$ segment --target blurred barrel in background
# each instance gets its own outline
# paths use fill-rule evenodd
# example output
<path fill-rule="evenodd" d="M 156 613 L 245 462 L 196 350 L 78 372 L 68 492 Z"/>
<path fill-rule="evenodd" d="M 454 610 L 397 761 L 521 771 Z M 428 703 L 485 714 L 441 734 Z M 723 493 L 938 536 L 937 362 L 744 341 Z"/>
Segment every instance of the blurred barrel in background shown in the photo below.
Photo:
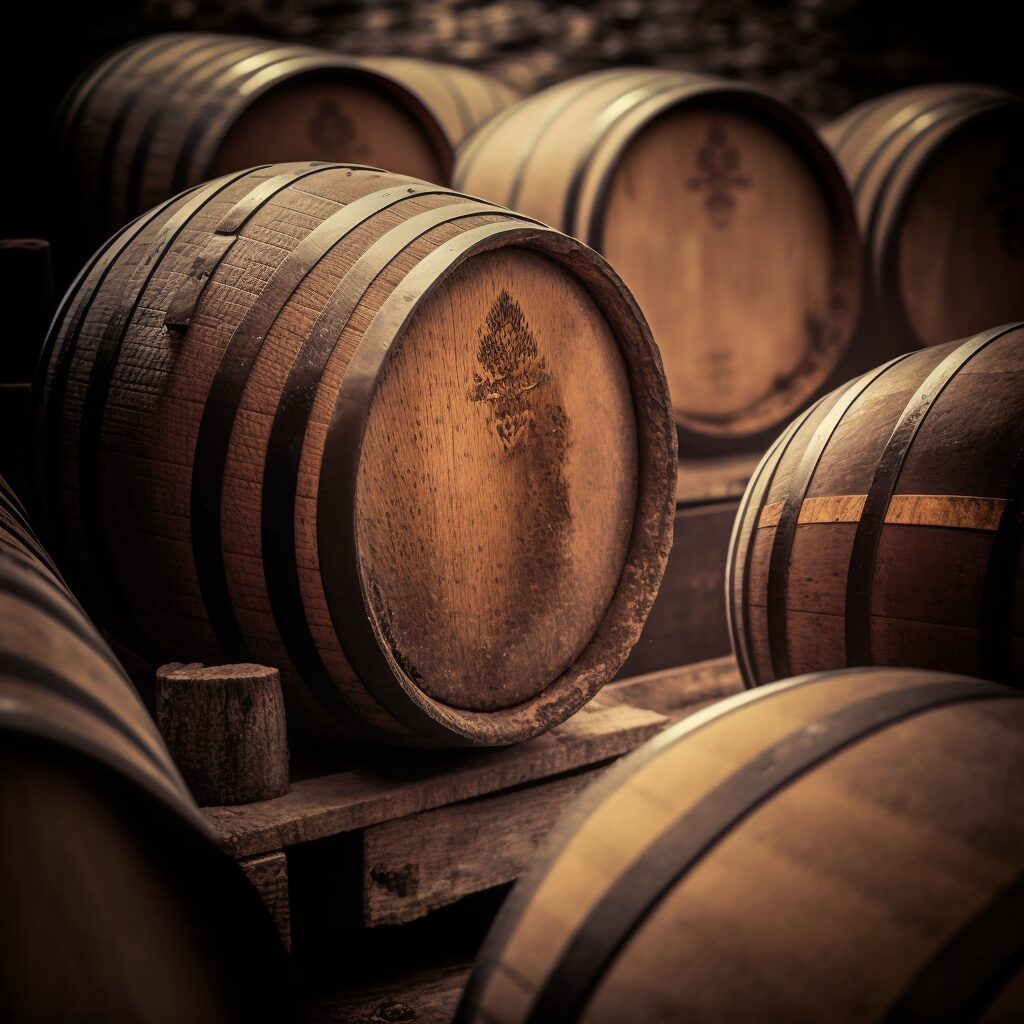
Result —
<path fill-rule="evenodd" d="M 0 906 L 0 1016 L 5 1020 L 244 1021 L 287 1018 L 287 970 L 283 950 L 260 900 L 235 863 L 217 847 L 145 709 L 109 648 L 80 608 L 29 527 L 20 503 L 0 480 Z"/>
<path fill-rule="evenodd" d="M 343 160 L 376 166 L 445 184 L 451 173 L 454 147 L 475 127 L 515 99 L 513 91 L 485 74 L 461 67 L 420 60 L 379 58 L 363 60 L 299 45 L 217 34 L 173 33 L 134 42 L 107 57 L 80 79 L 65 101 L 58 124 L 58 145 L 69 204 L 92 220 L 84 226 L 92 246 L 142 212 L 186 188 L 220 174 L 260 164 L 288 160 Z"/>
<path fill-rule="evenodd" d="M 988 86 L 941 84 L 911 88 L 861 104 L 822 131 L 849 180 L 864 238 L 870 303 L 877 320 L 871 327 L 881 344 L 872 347 L 879 359 L 911 347 L 948 342 L 997 324 L 1024 318 L 1024 98 Z"/>
<path fill-rule="evenodd" d="M 592 73 L 560 84 L 506 109 L 467 140 L 460 150 L 455 175 L 456 187 L 525 212 L 585 241 L 606 256 L 632 290 L 645 313 L 664 358 L 678 425 L 685 431 L 684 450 L 754 448 L 817 393 L 846 352 L 855 328 L 860 303 L 860 256 L 852 205 L 842 177 L 826 147 L 796 112 L 751 87 L 695 75 L 660 70 L 619 68 Z"/>
<path fill-rule="evenodd" d="M 132 646 L 155 661 L 249 661 L 281 668 L 291 717 L 341 722 L 358 734 L 411 745 L 501 744 L 539 733 L 572 715 L 611 677 L 636 641 L 660 582 L 671 538 L 676 472 L 675 434 L 661 361 L 635 301 L 600 257 L 573 239 L 501 208 L 399 175 L 341 165 L 287 164 L 221 177 L 157 208 L 110 241 L 68 294 L 51 336 L 39 407 L 43 508 L 75 576 Z"/>
<path fill-rule="evenodd" d="M 826 397 L 782 435 L 753 475 L 734 527 L 727 581 L 734 649 L 749 685 L 801 672 L 869 664 L 942 668 L 1020 683 L 1024 673 L 1024 504 L 1024 325 L 994 329 L 962 342 L 916 350 L 866 374 Z"/>
<path fill-rule="evenodd" d="M 1022 694 L 1000 685 L 941 673 L 887 669 L 863 669 L 810 675 L 724 701 L 687 719 L 615 765 L 570 808 L 548 838 L 547 846 L 506 900 L 476 963 L 457 1020 L 464 1023 L 564 1022 L 821 1020 L 850 1022 L 1019 1019 L 1022 967 L 1019 925 L 1024 889 L 1020 852 L 1024 841 L 1024 796 L 1018 783 L 1024 764 Z"/>

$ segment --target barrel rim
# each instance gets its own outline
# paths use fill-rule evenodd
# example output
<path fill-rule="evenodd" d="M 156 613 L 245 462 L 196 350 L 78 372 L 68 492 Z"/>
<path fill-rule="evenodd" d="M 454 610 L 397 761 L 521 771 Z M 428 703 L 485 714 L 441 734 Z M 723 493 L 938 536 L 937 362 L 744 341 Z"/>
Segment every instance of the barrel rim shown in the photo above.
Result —
<path fill-rule="evenodd" d="M 564 720 L 590 700 L 624 660 L 638 637 L 658 589 L 649 584 L 662 577 L 672 539 L 677 459 L 675 427 L 660 355 L 638 305 L 614 271 L 582 243 L 544 226 L 502 222 L 486 226 L 487 234 L 459 247 L 459 236 L 446 245 L 458 252 L 420 295 L 407 295 L 401 321 L 390 333 L 387 347 L 368 356 L 364 371 L 353 374 L 350 366 L 337 399 L 320 470 L 317 526 L 320 569 L 329 611 L 346 657 L 363 684 L 386 710 L 421 736 L 446 745 L 503 745 L 527 739 Z M 377 381 L 390 352 L 397 350 L 416 310 L 462 262 L 482 252 L 511 246 L 534 250 L 561 266 L 588 291 L 612 329 L 625 365 L 637 421 L 638 475 L 633 526 L 618 585 L 593 635 L 573 662 L 531 699 L 509 708 L 483 712 L 456 708 L 428 696 L 407 676 L 395 659 L 370 603 L 357 541 L 355 503 L 343 498 L 354 493 L 368 411 L 376 390 Z M 323 465 L 338 467 L 327 486 Z"/>

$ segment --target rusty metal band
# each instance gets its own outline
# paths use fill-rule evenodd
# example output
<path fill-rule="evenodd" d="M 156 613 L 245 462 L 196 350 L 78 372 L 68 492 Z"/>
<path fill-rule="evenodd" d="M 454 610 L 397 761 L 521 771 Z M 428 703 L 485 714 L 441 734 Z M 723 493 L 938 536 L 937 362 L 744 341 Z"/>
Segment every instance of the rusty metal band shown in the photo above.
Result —
<path fill-rule="evenodd" d="M 166 122 L 168 113 L 180 113 L 191 93 L 200 90 L 224 69 L 217 65 L 226 59 L 231 62 L 236 61 L 239 47 L 237 41 L 223 37 L 212 37 L 209 44 L 216 47 L 215 51 L 196 65 L 184 69 L 181 74 L 162 83 L 165 93 L 159 100 L 139 133 L 134 145 L 125 188 L 124 208 L 129 215 L 138 210 L 142 204 L 142 191 L 145 180 L 145 171 L 152 147 L 158 132 Z M 212 68 L 214 74 L 208 78 L 204 73 Z"/>
<path fill-rule="evenodd" d="M 726 698 L 672 726 L 622 758 L 609 768 L 576 799 L 548 833 L 541 852 L 527 867 L 502 905 L 478 955 L 458 1009 L 455 1024 L 468 1024 L 475 1019 L 487 1019 L 481 1011 L 489 979 L 494 974 L 506 969 L 501 963 L 503 953 L 531 906 L 542 883 L 567 848 L 611 796 L 631 779 L 636 772 L 678 744 L 760 701 L 771 699 L 778 693 L 795 691 L 817 683 L 831 684 L 839 677 L 863 674 L 862 669 L 842 669 L 837 671 L 806 674 L 771 687 L 754 689 Z"/>
<path fill-rule="evenodd" d="M 909 1022 L 946 1021 L 964 1022 L 981 1020 L 986 1010 L 1024 965 L 1024 875 L 1019 874 L 1001 889 L 976 913 L 965 921 L 914 977 L 881 1020 L 881 1024 L 905 1024 Z"/>
<path fill-rule="evenodd" d="M 579 1020 L 603 977 L 661 902 L 717 844 L 781 791 L 838 754 L 884 730 L 917 715 L 958 703 L 1021 697 L 1004 686 L 964 680 L 931 682 L 867 697 L 811 721 L 760 752 L 714 788 L 670 825 L 616 882 L 578 928 L 538 994 L 526 1019 L 529 1024 Z"/>
<path fill-rule="evenodd" d="M 36 471 L 37 490 L 42 497 L 48 536 L 51 544 L 59 542 L 63 532 L 60 528 L 61 488 L 60 468 L 62 451 L 61 428 L 65 413 L 64 404 L 72 364 L 77 353 L 77 343 L 93 303 L 124 250 L 152 223 L 172 205 L 186 197 L 181 195 L 167 200 L 117 234 L 106 246 L 98 250 L 69 289 L 55 315 L 41 353 L 34 392 L 36 405 L 33 416 L 37 450 L 41 451 L 40 465 Z M 77 298 L 78 304 L 67 325 L 64 321 Z M 82 296 L 83 286 L 93 277 L 89 294 Z M 52 361 L 53 366 L 49 386 L 45 380 Z"/>
<path fill-rule="evenodd" d="M 890 369 L 909 356 L 905 353 L 847 384 L 813 433 L 790 479 L 789 487 L 775 532 L 770 553 L 766 596 L 769 650 L 775 678 L 785 678 L 791 674 L 787 621 L 789 580 L 789 568 L 801 507 L 824 452 L 848 412 L 858 399 Z"/>
<path fill-rule="evenodd" d="M 1024 555 L 1024 442 L 1013 465 L 1007 491 L 1006 500 L 989 557 L 984 580 L 980 618 L 983 675 L 987 678 L 1008 682 L 1020 681 L 1020 671 L 1014 669 L 1013 626 L 1017 603 L 1016 586 Z"/>
<path fill-rule="evenodd" d="M 216 80 L 210 84 L 215 89 L 208 101 L 192 114 L 188 129 L 180 146 L 171 177 L 170 191 L 177 191 L 191 183 L 196 178 L 192 166 L 195 154 L 204 136 L 209 132 L 211 124 L 218 128 L 218 117 L 223 114 L 225 106 L 231 106 L 231 101 L 237 99 L 241 87 L 246 81 L 287 60 L 288 54 L 296 52 L 299 47 L 272 47 L 245 59 L 244 64 L 259 58 L 260 62 L 240 76 L 235 75 L 235 66 L 230 67 L 217 78 L 224 79 L 218 90 Z M 206 175 L 199 173 L 200 180 Z"/>
<path fill-rule="evenodd" d="M 93 203 L 93 220 L 104 231 L 112 221 L 112 205 L 115 180 L 114 170 L 126 125 L 138 105 L 147 96 L 147 90 L 135 82 L 130 90 L 122 92 L 116 113 L 108 124 L 94 183 Z M 166 53 L 177 45 L 187 47 L 179 58 L 185 59 L 213 45 L 209 37 L 201 37 L 173 39 L 151 49 L 147 55 L 147 61 Z M 147 65 L 141 68 L 145 79 L 145 86 L 152 86 L 153 67 Z M 159 83 L 161 89 L 171 89 L 175 85 L 173 75 Z M 133 215 L 137 211 L 130 209 L 128 214 Z"/>
<path fill-rule="evenodd" d="M 564 232 L 591 244 L 589 237 L 579 233 L 577 225 L 578 203 L 585 177 L 592 167 L 593 158 L 607 136 L 624 119 L 639 109 L 653 102 L 654 108 L 648 116 L 654 117 L 672 103 L 696 94 L 702 90 L 701 84 L 682 81 L 666 72 L 665 78 L 659 75 L 617 97 L 588 126 L 587 136 L 582 146 L 578 150 L 564 198 L 560 227 Z"/>
<path fill-rule="evenodd" d="M 632 68 L 593 73 L 580 79 L 571 79 L 559 87 L 568 94 L 547 115 L 537 123 L 526 139 L 519 143 L 519 153 L 504 203 L 511 208 L 518 208 L 524 179 L 537 147 L 543 138 L 576 103 L 584 99 L 594 90 L 615 81 L 635 75 L 641 69 Z M 551 96 L 552 89 L 534 98 L 533 102 Z"/>
<path fill-rule="evenodd" d="M 295 538 L 295 508 L 303 444 L 318 387 L 346 325 L 373 282 L 410 244 L 442 225 L 481 214 L 507 214 L 488 203 L 464 202 L 450 204 L 415 215 L 381 235 L 351 266 L 331 294 L 293 363 L 275 412 L 264 461 L 261 510 L 262 556 L 266 588 L 277 628 L 290 658 L 306 685 L 326 708 L 339 719 L 351 714 L 317 648 L 307 620 L 299 576 Z M 392 205 L 390 201 L 365 215 L 363 222 Z M 344 631 L 338 637 L 344 652 Z"/>
<path fill-rule="evenodd" d="M 185 280 L 170 301 L 164 320 L 165 326 L 181 329 L 187 329 L 208 282 L 237 239 L 239 233 L 250 218 L 270 200 L 299 180 L 327 169 L 345 167 L 339 164 L 316 163 L 297 167 L 265 179 L 237 202 L 227 213 L 214 230 L 207 244 L 196 258 Z"/>
<path fill-rule="evenodd" d="M 509 236 L 509 243 L 552 231 L 534 224 L 525 232 L 521 223 L 507 221 L 472 229 L 439 246 L 412 269 L 374 315 L 346 369 L 326 437 L 320 469 L 317 500 L 317 543 L 322 581 L 328 609 L 337 634 L 345 637 L 345 654 L 363 684 L 390 715 L 418 735 L 456 746 L 463 738 L 416 703 L 403 681 L 413 685 L 377 639 L 373 612 L 365 600 L 358 548 L 355 495 L 362 444 L 377 381 L 390 350 L 397 345 L 419 304 L 426 299 L 450 272 L 479 250 L 501 244 L 503 235 Z"/>
<path fill-rule="evenodd" d="M 433 186 L 408 186 L 398 184 L 356 199 L 317 225 L 283 260 L 236 327 L 223 352 L 206 397 L 195 446 L 190 495 L 192 545 L 199 584 L 208 617 L 221 644 L 232 658 L 247 659 L 247 647 L 236 617 L 229 592 L 222 546 L 221 521 L 222 495 L 229 447 L 236 416 L 253 366 L 267 336 L 283 309 L 309 274 L 338 242 L 363 222 L 366 217 L 413 196 L 448 194 L 449 190 Z"/>
<path fill-rule="evenodd" d="M 111 609 L 131 628 L 135 622 L 130 603 L 109 567 L 113 562 L 107 543 L 103 519 L 99 468 L 102 443 L 102 427 L 113 380 L 123 344 L 148 287 L 168 252 L 196 214 L 250 172 L 243 171 L 216 181 L 191 193 L 158 229 L 146 248 L 145 257 L 122 283 L 111 305 L 112 313 L 99 340 L 86 384 L 78 430 L 79 439 L 78 486 L 80 513 L 84 542 L 95 570 L 96 586 L 111 604 Z"/>
<path fill-rule="evenodd" d="M 735 520 L 727 558 L 726 577 L 728 587 L 726 611 L 733 648 L 744 684 L 748 689 L 766 681 L 759 678 L 751 653 L 754 644 L 750 626 L 750 582 L 752 557 L 757 534 L 757 518 L 774 481 L 779 466 L 790 445 L 806 421 L 828 396 L 824 396 L 802 413 L 780 434 L 759 464 L 745 492 Z M 740 563 L 742 531 L 746 523 L 754 497 L 758 492 L 762 476 L 765 477 L 745 548 L 742 553 L 742 580 L 736 581 L 737 568 Z"/>
<path fill-rule="evenodd" d="M 1002 327 L 979 335 L 958 346 L 934 368 L 909 401 L 894 429 L 880 457 L 865 500 L 861 517 L 856 529 L 850 558 L 845 603 L 845 631 L 846 661 L 850 666 L 871 664 L 871 609 L 872 587 L 876 556 L 887 509 L 906 457 L 928 413 L 947 385 L 975 355 L 996 339 L 1014 328 Z"/>

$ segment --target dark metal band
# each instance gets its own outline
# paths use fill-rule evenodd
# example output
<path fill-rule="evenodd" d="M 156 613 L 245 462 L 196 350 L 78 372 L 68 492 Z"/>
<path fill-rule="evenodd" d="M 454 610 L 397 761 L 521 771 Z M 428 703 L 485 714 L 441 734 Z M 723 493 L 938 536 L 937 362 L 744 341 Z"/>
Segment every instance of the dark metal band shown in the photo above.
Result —
<path fill-rule="evenodd" d="M 166 91 L 149 116 L 135 140 L 125 188 L 124 208 L 130 216 L 142 206 L 142 191 L 145 180 L 145 171 L 153 143 L 169 112 L 173 115 L 183 109 L 182 94 L 188 96 L 194 91 L 199 90 L 224 70 L 218 63 L 227 60 L 234 62 L 237 58 L 238 46 L 235 40 L 220 36 L 210 39 L 210 47 L 215 47 L 214 52 L 197 64 L 183 70 L 181 74 L 161 84 Z M 212 76 L 203 75 L 211 67 L 215 70 Z"/>
<path fill-rule="evenodd" d="M 1021 683 L 1021 672 L 1014 669 L 1013 628 L 1016 600 L 1016 583 L 1024 554 L 1024 446 L 1014 464 L 1008 485 L 1005 504 L 990 553 L 984 582 L 980 620 L 983 673 L 985 677 L 1009 683 Z"/>
<path fill-rule="evenodd" d="M 387 712 L 420 736 L 439 739 L 451 746 L 461 738 L 415 702 L 402 680 L 412 687 L 402 670 L 377 639 L 374 613 L 365 600 L 359 560 L 354 501 L 362 445 L 374 391 L 389 350 L 396 345 L 420 302 L 429 296 L 446 275 L 475 252 L 501 243 L 502 235 L 525 240 L 552 230 L 536 224 L 525 230 L 522 225 L 508 220 L 467 231 L 433 251 L 415 266 L 381 306 L 367 328 L 346 370 L 325 441 L 318 487 L 317 541 L 321 575 L 329 611 L 338 636 L 345 636 L 345 654 L 364 685 Z"/>
<path fill-rule="evenodd" d="M 934 368 L 909 401 L 894 429 L 878 461 L 856 530 L 850 559 L 845 604 L 845 631 L 846 661 L 850 666 L 871 664 L 871 598 L 875 559 L 886 513 L 905 459 L 921 426 L 934 403 L 951 380 L 976 354 L 1014 327 L 999 328 L 979 335 L 959 345 Z"/>
<path fill-rule="evenodd" d="M 879 378 L 909 355 L 904 354 L 851 382 L 844 389 L 812 435 L 792 476 L 774 536 L 769 563 L 766 602 L 767 608 L 769 649 L 775 678 L 787 678 L 791 673 L 787 620 L 790 561 L 800 512 L 815 472 L 827 446 L 852 406 Z"/>
<path fill-rule="evenodd" d="M 751 652 L 754 646 L 750 625 L 750 583 L 752 558 L 757 536 L 757 527 L 761 509 L 774 481 L 775 475 L 789 447 L 807 420 L 828 396 L 824 396 L 802 413 L 781 433 L 760 463 L 745 493 L 734 524 L 726 570 L 729 587 L 727 598 L 727 615 L 734 650 L 745 686 L 749 688 L 761 683 Z M 742 560 L 743 569 L 739 595 L 737 595 L 736 569 L 739 561 L 741 535 L 761 477 L 767 472 Z"/>
<path fill-rule="evenodd" d="M 952 703 L 1021 696 L 1000 685 L 960 680 L 933 682 L 887 692 L 852 703 L 807 724 L 759 753 L 678 818 L 619 879 L 578 928 L 562 956 L 540 990 L 527 1020 L 530 1024 L 578 1019 L 610 966 L 662 900 L 710 850 L 757 809 L 797 779 L 845 749 L 905 719 Z"/>
<path fill-rule="evenodd" d="M 264 462 L 261 517 L 263 563 L 266 587 L 277 628 L 292 662 L 305 683 L 323 705 L 337 717 L 344 718 L 349 710 L 317 649 L 307 621 L 299 578 L 295 540 L 295 504 L 303 445 L 318 386 L 346 325 L 371 284 L 400 253 L 416 240 L 443 224 L 482 214 L 504 212 L 487 203 L 465 202 L 449 204 L 411 217 L 383 234 L 355 261 L 336 286 L 292 364 L 275 413 Z M 389 199 L 365 215 L 363 222 L 394 204 Z M 344 632 L 338 635 L 345 650 Z"/>
<path fill-rule="evenodd" d="M 977 913 L 966 921 L 915 977 L 882 1019 L 882 1024 L 906 1024 L 910 1022 L 966 1022 L 980 1020 L 987 1008 L 1024 965 L 1024 874 L 1020 874 L 1004 887 Z"/>
<path fill-rule="evenodd" d="M 414 196 L 449 194 L 449 190 L 430 185 L 410 186 L 399 183 L 352 201 L 316 226 L 283 260 L 234 330 L 222 355 L 205 401 L 196 442 L 191 481 L 191 527 L 193 550 L 200 588 L 207 614 L 222 645 L 231 657 L 244 660 L 248 657 L 246 644 L 231 602 L 222 548 L 221 509 L 226 462 L 236 415 L 253 366 L 272 325 L 305 279 L 335 245 L 369 216 Z"/>

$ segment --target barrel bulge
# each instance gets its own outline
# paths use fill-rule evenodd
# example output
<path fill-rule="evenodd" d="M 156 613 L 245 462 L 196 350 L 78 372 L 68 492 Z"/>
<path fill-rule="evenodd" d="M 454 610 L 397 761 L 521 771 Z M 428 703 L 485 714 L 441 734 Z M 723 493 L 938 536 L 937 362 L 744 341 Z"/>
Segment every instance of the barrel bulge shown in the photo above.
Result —
<path fill-rule="evenodd" d="M 1021 569 L 1019 510 L 1024 486 L 1024 402 L 1018 385 L 1024 358 L 1024 329 L 1014 324 L 956 343 L 915 351 L 859 377 L 825 399 L 786 433 L 756 471 L 740 509 L 730 551 L 728 584 L 733 642 L 748 684 L 758 684 L 796 672 L 863 664 L 894 664 L 953 669 L 1018 683 L 1024 671 L 1024 573 Z"/>
<path fill-rule="evenodd" d="M 282 668 L 291 714 L 382 739 L 439 745 L 510 742 L 550 727 L 587 701 L 629 653 L 655 594 L 670 541 L 676 442 L 659 358 L 635 303 L 608 267 L 585 247 L 523 217 L 423 182 L 366 169 L 294 163 L 216 179 L 127 230 L 85 276 L 55 328 L 41 403 L 49 520 L 65 536 L 72 564 L 117 621 L 158 660 L 247 660 Z"/>
<path fill-rule="evenodd" d="M 835 368 L 848 347 L 859 311 L 860 278 L 857 234 L 849 195 L 830 156 L 796 114 L 755 91 L 697 76 L 651 70 L 617 69 L 562 83 L 503 112 L 462 146 L 454 175 L 459 187 L 497 200 L 570 232 L 605 254 L 637 296 L 665 359 L 677 422 L 689 447 L 712 449 L 752 443 L 809 401 Z"/>
<path fill-rule="evenodd" d="M 460 1022 L 676 1020 L 801 1020 L 874 1021 L 937 1019 L 952 1008 L 972 1019 L 1018 989 L 1022 979 L 1013 921 L 1021 901 L 1022 800 L 1013 783 L 1022 765 L 1019 730 L 1024 718 L 1022 695 L 1000 685 L 943 673 L 889 669 L 864 669 L 807 675 L 720 702 L 671 729 L 615 765 L 566 812 L 501 909 L 478 958 L 456 1018 Z"/>

